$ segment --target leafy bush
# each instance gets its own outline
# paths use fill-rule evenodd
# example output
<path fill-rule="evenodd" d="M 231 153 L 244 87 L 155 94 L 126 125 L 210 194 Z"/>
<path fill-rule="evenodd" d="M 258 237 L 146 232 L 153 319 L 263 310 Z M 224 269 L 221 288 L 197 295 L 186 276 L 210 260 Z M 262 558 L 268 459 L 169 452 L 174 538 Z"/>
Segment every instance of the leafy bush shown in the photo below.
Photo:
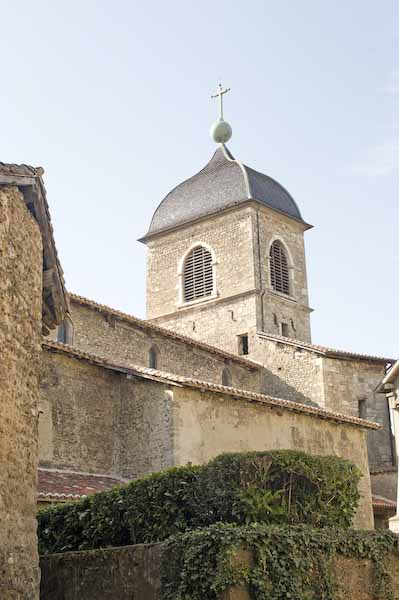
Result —
<path fill-rule="evenodd" d="M 56 552 L 161 541 L 180 532 L 221 522 L 242 524 L 247 523 L 305 523 L 314 527 L 334 526 L 349 527 L 357 507 L 359 496 L 357 488 L 361 474 L 351 462 L 335 457 L 319 457 L 286 450 L 222 455 L 204 466 L 189 466 L 170 469 L 93 496 L 76 503 L 70 503 L 38 513 L 39 551 L 44 554 Z"/>

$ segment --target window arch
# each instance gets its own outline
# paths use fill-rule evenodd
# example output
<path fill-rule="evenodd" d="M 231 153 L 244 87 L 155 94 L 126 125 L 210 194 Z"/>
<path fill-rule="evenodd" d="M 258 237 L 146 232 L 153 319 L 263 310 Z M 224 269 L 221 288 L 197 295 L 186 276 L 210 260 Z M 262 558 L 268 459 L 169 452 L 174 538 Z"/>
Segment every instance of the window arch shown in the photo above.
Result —
<path fill-rule="evenodd" d="M 158 368 L 159 358 L 159 354 L 160 354 L 158 349 L 154 344 L 150 349 L 148 355 L 148 364 L 149 368 L 156 369 Z"/>
<path fill-rule="evenodd" d="M 223 370 L 222 375 L 222 385 L 230 387 L 232 386 L 232 376 L 230 371 L 226 366 Z"/>
<path fill-rule="evenodd" d="M 185 303 L 212 295 L 214 288 L 213 259 L 210 250 L 203 246 L 199 245 L 192 249 L 186 257 L 184 261 L 183 270 L 183 299 Z"/>
<path fill-rule="evenodd" d="M 289 268 L 286 250 L 283 245 L 279 240 L 275 240 L 270 247 L 269 259 L 270 257 L 270 273 L 271 285 L 274 290 L 289 295 L 290 293 L 290 289 Z"/>

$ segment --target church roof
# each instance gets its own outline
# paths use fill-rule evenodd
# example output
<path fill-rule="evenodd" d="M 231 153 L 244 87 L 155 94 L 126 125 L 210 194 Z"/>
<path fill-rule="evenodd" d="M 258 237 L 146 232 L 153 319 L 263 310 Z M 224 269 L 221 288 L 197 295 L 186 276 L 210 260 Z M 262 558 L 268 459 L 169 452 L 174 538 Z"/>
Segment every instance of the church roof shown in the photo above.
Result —
<path fill-rule="evenodd" d="M 149 321 L 134 316 L 78 295 L 70 293 L 69 297 L 72 304 L 77 304 L 95 311 L 115 318 L 138 327 L 147 332 L 157 334 L 177 341 L 219 356 L 226 359 L 240 364 L 247 369 L 255 370 L 261 368 L 260 364 L 250 360 L 210 345 L 206 343 L 165 328 L 159 326 Z"/>
<path fill-rule="evenodd" d="M 62 343 L 47 340 L 42 343 L 42 348 L 49 352 L 68 355 L 79 360 L 83 360 L 98 367 L 144 379 L 148 379 L 160 383 L 197 389 L 231 396 L 237 399 L 243 399 L 248 401 L 310 415 L 323 419 L 368 429 L 381 430 L 381 425 L 367 420 L 338 413 L 315 406 L 300 403 L 255 392 L 204 381 L 175 374 L 132 364 L 128 362 L 116 362 L 107 358 L 86 352 Z"/>
<path fill-rule="evenodd" d="M 386 364 L 395 362 L 395 359 L 384 357 L 380 357 L 372 355 L 361 354 L 349 351 L 339 350 L 294 339 L 285 337 L 280 335 L 257 331 L 257 335 L 275 342 L 284 344 L 311 351 L 311 352 L 331 358 L 336 358 L 340 359 L 365 361 Z"/>
<path fill-rule="evenodd" d="M 285 188 L 272 178 L 249 167 L 236 160 L 224 145 L 220 145 L 206 166 L 197 174 L 175 187 L 163 200 L 154 213 L 149 230 L 144 239 L 154 234 L 162 232 L 197 219 L 243 203 L 252 200 L 286 215 L 309 226 L 303 220 L 297 204 Z"/>

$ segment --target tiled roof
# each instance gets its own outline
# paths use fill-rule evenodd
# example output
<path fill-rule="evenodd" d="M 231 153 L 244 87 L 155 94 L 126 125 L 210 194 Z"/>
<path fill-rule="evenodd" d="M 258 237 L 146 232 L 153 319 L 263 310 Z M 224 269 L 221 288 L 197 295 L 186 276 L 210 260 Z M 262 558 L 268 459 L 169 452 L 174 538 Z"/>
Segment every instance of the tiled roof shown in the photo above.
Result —
<path fill-rule="evenodd" d="M 143 330 L 155 333 L 160 335 L 189 345 L 229 360 L 240 364 L 247 368 L 254 369 L 259 369 L 261 365 L 215 347 L 175 332 L 171 330 L 161 327 L 150 322 L 109 307 L 86 298 L 75 294 L 70 294 L 69 296 L 72 304 L 78 304 L 104 314 L 113 316 L 122 321 L 129 323 Z"/>
<path fill-rule="evenodd" d="M 78 499 L 91 494 L 109 490 L 115 486 L 126 483 L 125 479 L 96 474 L 91 474 L 69 471 L 51 469 L 39 468 L 38 475 L 38 499 L 42 501 L 52 501 L 57 500 L 61 501 Z"/>
<path fill-rule="evenodd" d="M 63 272 L 58 255 L 54 237 L 54 233 L 45 188 L 42 177 L 44 171 L 42 167 L 35 168 L 30 166 L 24 165 L 7 164 L 0 162 L 0 185 L 12 185 L 19 186 L 26 204 L 39 226 L 42 235 L 44 260 L 43 268 L 45 272 L 43 278 L 43 307 L 51 300 L 50 307 L 54 314 L 56 324 L 62 321 L 69 311 L 68 296 L 66 292 Z M 55 327 L 54 322 L 50 322 L 48 313 L 43 309 L 43 322 L 50 328 Z"/>
<path fill-rule="evenodd" d="M 205 167 L 195 175 L 177 186 L 165 197 L 154 213 L 148 233 L 142 241 L 147 237 L 220 211 L 252 200 L 278 211 L 305 224 L 297 205 L 286 189 L 270 177 L 254 170 L 236 160 L 225 146 L 220 146 Z"/>
<path fill-rule="evenodd" d="M 394 361 L 394 359 L 390 358 L 361 354 L 340 350 L 333 349 L 328 347 L 322 346 L 285 337 L 279 335 L 269 334 L 265 332 L 257 332 L 258 336 L 280 343 L 308 350 L 327 357 L 354 360 L 361 360 L 374 362 L 389 363 Z"/>
<path fill-rule="evenodd" d="M 64 344 L 47 341 L 42 346 L 49 351 L 66 354 L 104 368 L 138 377 L 150 379 L 163 383 L 200 389 L 244 399 L 253 402 L 283 408 L 294 412 L 307 414 L 335 422 L 346 423 L 368 429 L 381 429 L 380 425 L 366 420 L 337 413 L 320 408 L 298 403 L 253 392 L 194 379 L 126 363 L 116 363 L 108 359 L 84 352 Z"/>
<path fill-rule="evenodd" d="M 396 502 L 386 498 L 385 497 L 373 494 L 372 497 L 372 503 L 374 508 L 377 508 L 391 510 L 396 510 L 396 506 L 397 504 Z"/>

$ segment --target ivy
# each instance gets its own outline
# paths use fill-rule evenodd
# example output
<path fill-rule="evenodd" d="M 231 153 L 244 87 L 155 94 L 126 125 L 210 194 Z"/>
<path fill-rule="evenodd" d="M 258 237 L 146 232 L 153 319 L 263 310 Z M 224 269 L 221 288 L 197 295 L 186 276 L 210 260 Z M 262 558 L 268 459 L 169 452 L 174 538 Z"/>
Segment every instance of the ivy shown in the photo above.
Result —
<path fill-rule="evenodd" d="M 361 475 L 357 468 L 349 462 L 341 458 L 311 456 L 301 452 L 283 450 L 278 451 L 224 454 L 203 466 L 189 466 L 170 469 L 93 496 L 76 503 L 70 503 L 38 513 L 39 550 L 41 554 L 161 541 L 173 535 L 197 528 L 206 527 L 218 522 L 239 524 L 254 523 L 296 524 L 303 523 L 319 528 L 328 526 L 349 527 L 357 507 L 359 496 L 357 486 Z"/>
<path fill-rule="evenodd" d="M 173 537 L 167 541 L 162 564 L 162 600 L 214 600 L 228 587 L 246 583 L 249 587 L 251 598 L 257 600 L 336 600 L 340 587 L 334 576 L 333 562 L 337 554 L 352 558 L 371 560 L 374 566 L 374 581 L 373 598 L 380 600 L 395 600 L 385 560 L 388 554 L 394 552 L 398 553 L 398 538 L 389 532 L 362 531 L 334 528 L 315 529 L 307 526 L 267 526 L 263 525 L 241 526 L 230 524 L 215 524 L 208 528 L 193 531 Z M 236 558 L 244 550 L 247 560 L 240 562 Z"/>

